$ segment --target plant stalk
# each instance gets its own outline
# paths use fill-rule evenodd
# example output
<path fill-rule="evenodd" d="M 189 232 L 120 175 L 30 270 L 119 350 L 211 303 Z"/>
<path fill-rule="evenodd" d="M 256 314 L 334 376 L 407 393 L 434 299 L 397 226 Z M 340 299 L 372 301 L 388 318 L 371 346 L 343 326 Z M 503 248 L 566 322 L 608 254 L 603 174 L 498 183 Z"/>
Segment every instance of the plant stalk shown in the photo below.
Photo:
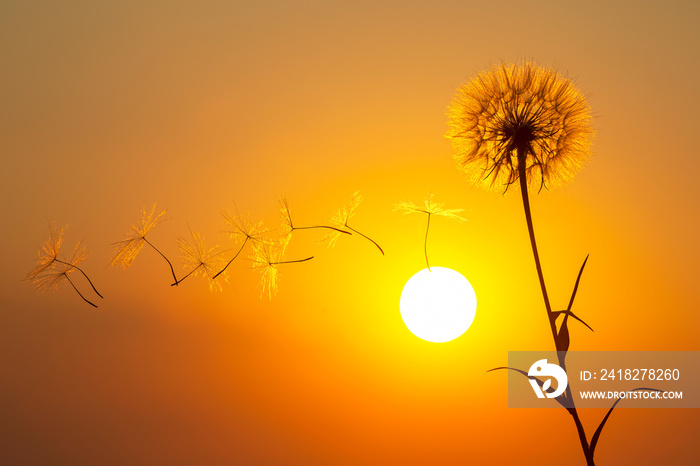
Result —
<path fill-rule="evenodd" d="M 526 220 L 532 249 L 540 285 L 546 308 L 548 320 L 556 347 L 556 337 L 557 333 L 556 329 L 555 320 L 551 318 L 552 311 L 545 283 L 542 269 L 539 257 L 530 207 L 527 183 L 526 166 L 526 153 L 524 149 L 517 149 L 519 179 L 520 183 L 522 197 Z"/>
<path fill-rule="evenodd" d="M 231 263 L 237 258 L 242 251 L 246 244 L 249 238 L 247 235 L 242 245 L 238 251 L 234 256 L 223 268 L 223 269 L 213 276 L 213 279 L 215 279 L 228 268 Z"/>
<path fill-rule="evenodd" d="M 80 292 L 69 277 L 67 273 L 64 273 L 64 275 L 73 288 L 85 302 L 96 308 L 98 307 L 98 306 L 86 299 Z"/>
<path fill-rule="evenodd" d="M 198 265 L 192 270 L 188 273 L 182 278 L 171 284 L 171 286 L 177 286 L 188 277 L 193 273 L 200 267 L 204 264 L 201 263 Z"/>
<path fill-rule="evenodd" d="M 331 226 L 319 225 L 313 225 L 315 226 L 292 227 L 292 230 L 316 229 L 329 229 L 334 230 L 338 232 L 346 234 L 351 235 L 351 233 L 347 231 L 337 228 Z"/>
<path fill-rule="evenodd" d="M 269 263 L 269 265 L 274 265 L 287 264 L 305 262 L 310 260 L 314 258 L 314 256 L 311 256 L 306 258 L 297 260 L 282 261 Z"/>
<path fill-rule="evenodd" d="M 162 252 L 157 249 L 154 245 L 147 240 L 144 235 L 144 237 L 142 237 L 144 241 L 163 257 L 166 261 L 170 267 L 171 273 L 175 282 L 174 285 L 176 285 L 179 283 L 174 271 L 172 264 Z"/>
<path fill-rule="evenodd" d="M 87 280 L 96 294 L 101 298 L 103 298 L 103 297 L 96 289 L 93 283 L 92 282 L 83 270 L 77 266 L 63 261 L 56 258 L 54 258 L 55 261 L 69 266 L 72 268 L 74 268 L 80 272 Z"/>
<path fill-rule="evenodd" d="M 541 289 L 547 313 L 548 320 L 556 348 L 557 348 L 557 333 L 555 319 L 553 316 L 544 278 L 537 247 L 529 200 L 529 196 L 527 183 L 526 160 L 527 153 L 525 148 L 518 147 L 517 152 L 519 181 L 528 231 Z M 593 458 L 593 453 L 590 448 L 583 425 L 578 415 L 569 386 L 567 386 L 566 393 L 568 400 L 571 404 L 571 407 L 567 409 L 574 421 L 586 461 L 587 466 L 595 466 Z M 563 360 L 559 362 L 563 365 Z"/>
<path fill-rule="evenodd" d="M 383 250 L 379 245 L 379 244 L 372 239 L 366 235 L 358 231 L 346 224 L 345 223 L 345 227 L 346 227 L 353 232 L 365 238 L 374 244 L 379 250 L 382 254 L 382 255 L 386 255 L 385 254 Z"/>
<path fill-rule="evenodd" d="M 431 213 L 427 211 L 428 218 L 425 237 L 424 242 L 424 253 L 427 267 L 429 271 L 430 273 L 431 271 L 428 259 L 427 249 L 427 245 L 429 229 L 430 223 Z"/>

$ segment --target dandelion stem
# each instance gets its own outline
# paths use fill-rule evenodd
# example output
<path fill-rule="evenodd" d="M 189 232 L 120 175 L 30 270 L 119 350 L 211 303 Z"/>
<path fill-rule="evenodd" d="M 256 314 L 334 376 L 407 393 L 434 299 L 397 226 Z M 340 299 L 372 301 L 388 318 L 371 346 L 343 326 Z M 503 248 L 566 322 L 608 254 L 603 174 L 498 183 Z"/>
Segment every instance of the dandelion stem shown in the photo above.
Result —
<path fill-rule="evenodd" d="M 530 239 L 539 280 L 550 326 L 555 345 L 557 348 L 557 332 L 555 323 L 556 319 L 552 312 L 547 292 L 537 247 L 529 201 L 526 166 L 526 149 L 518 147 L 517 151 L 518 165 L 518 172 L 524 208 L 528 229 Z M 570 386 L 566 387 L 566 396 L 571 404 L 571 408 L 567 408 L 567 410 L 574 420 L 579 438 L 586 460 L 587 466 L 594 466 L 593 453 L 590 448 L 586 437 L 585 430 L 576 410 L 571 392 Z M 564 359 L 560 355 L 559 360 L 562 369 L 566 370 Z"/>
<path fill-rule="evenodd" d="M 518 169 L 521 191 L 528 230 L 536 267 L 549 322 L 552 333 L 556 343 L 556 328 L 554 319 L 551 318 L 551 307 L 548 296 L 545 283 L 537 247 L 536 242 L 534 229 L 530 207 L 527 182 L 526 163 L 526 154 L 524 149 L 518 148 Z"/>
<path fill-rule="evenodd" d="M 314 258 L 314 256 L 311 256 L 304 259 L 294 260 L 285 261 L 273 262 L 269 263 L 269 265 L 278 265 L 283 264 L 298 263 L 308 261 Z"/>
<path fill-rule="evenodd" d="M 154 245 L 147 240 L 144 235 L 144 237 L 142 237 L 145 242 L 150 246 L 164 258 L 168 264 L 170 268 L 172 276 L 175 281 L 174 285 L 177 285 L 179 282 L 175 274 L 172 264 L 162 252 L 157 249 Z"/>
<path fill-rule="evenodd" d="M 56 258 L 53 259 L 53 260 L 60 263 L 67 265 L 71 268 L 74 268 L 80 272 L 87 280 L 96 294 L 101 298 L 103 298 L 103 297 L 96 289 L 93 283 L 82 269 L 75 265 L 67 262 L 65 262 Z"/>
<path fill-rule="evenodd" d="M 176 280 L 176 282 L 172 283 L 171 286 L 177 286 L 189 276 L 197 270 L 200 266 L 204 265 L 205 264 L 201 263 L 198 265 L 192 270 L 188 273 L 182 278 L 180 280 Z"/>
<path fill-rule="evenodd" d="M 351 233 L 347 231 L 337 228 L 331 226 L 319 225 L 317 226 L 310 226 L 298 227 L 292 226 L 291 229 L 293 230 L 314 229 L 322 229 L 320 228 L 334 230 L 338 232 L 346 234 L 351 235 Z"/>
<path fill-rule="evenodd" d="M 231 263 L 237 258 L 242 251 L 247 242 L 249 238 L 247 235 L 242 245 L 238 251 L 230 261 L 224 266 L 222 270 L 215 274 L 211 279 L 215 279 L 228 268 Z"/>
<path fill-rule="evenodd" d="M 345 223 L 345 227 L 370 241 L 371 242 L 377 247 L 382 254 L 382 255 L 386 255 L 385 254 L 383 250 L 379 245 L 378 243 L 373 240 L 369 237 L 358 231 L 346 224 Z"/>
<path fill-rule="evenodd" d="M 430 266 L 428 260 L 427 247 L 428 235 L 430 223 L 431 214 L 430 212 L 426 212 L 428 216 L 425 239 L 424 242 L 424 251 L 426 262 L 427 267 L 430 272 L 431 272 Z"/>
<path fill-rule="evenodd" d="M 566 410 L 571 414 L 576 426 L 579 437 L 580 442 L 583 450 L 586 461 L 587 466 L 595 466 L 593 458 L 593 452 L 590 448 L 587 440 L 585 431 L 582 423 L 579 417 L 576 409 L 573 405 L 574 401 L 571 397 L 571 392 L 569 387 L 567 385 L 567 397 L 571 401 L 572 407 Z"/>
<path fill-rule="evenodd" d="M 98 307 L 98 306 L 86 299 L 80 292 L 70 279 L 67 273 L 64 272 L 64 275 L 73 288 L 85 302 L 96 308 Z"/>

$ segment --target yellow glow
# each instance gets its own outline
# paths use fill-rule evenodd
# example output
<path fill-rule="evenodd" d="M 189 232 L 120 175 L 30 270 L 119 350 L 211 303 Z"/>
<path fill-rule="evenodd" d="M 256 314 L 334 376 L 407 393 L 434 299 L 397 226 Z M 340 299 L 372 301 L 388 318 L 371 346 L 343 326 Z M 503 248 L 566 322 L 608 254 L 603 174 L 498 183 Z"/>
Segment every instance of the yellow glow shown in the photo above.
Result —
<path fill-rule="evenodd" d="M 423 269 L 411 277 L 404 286 L 400 300 L 400 309 L 402 318 L 405 324 L 412 333 L 422 339 L 433 342 L 445 342 L 458 338 L 469 328 L 474 319 L 476 311 L 476 296 L 473 288 L 467 279 L 457 271 L 448 268 L 438 267 L 433 267 L 429 269 Z"/>

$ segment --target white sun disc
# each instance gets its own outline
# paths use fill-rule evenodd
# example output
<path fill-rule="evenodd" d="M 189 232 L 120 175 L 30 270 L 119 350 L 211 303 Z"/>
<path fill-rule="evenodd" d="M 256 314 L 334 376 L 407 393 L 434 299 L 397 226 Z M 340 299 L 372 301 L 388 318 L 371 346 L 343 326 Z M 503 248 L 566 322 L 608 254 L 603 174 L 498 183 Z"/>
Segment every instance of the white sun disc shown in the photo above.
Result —
<path fill-rule="evenodd" d="M 431 270 L 423 269 L 411 277 L 406 283 L 403 289 L 400 300 L 400 310 L 402 318 L 405 324 L 412 333 L 421 339 L 433 342 L 446 342 L 461 336 L 470 326 L 474 319 L 476 311 L 476 296 L 473 288 L 467 279 L 457 271 L 447 268 L 431 266 Z"/>

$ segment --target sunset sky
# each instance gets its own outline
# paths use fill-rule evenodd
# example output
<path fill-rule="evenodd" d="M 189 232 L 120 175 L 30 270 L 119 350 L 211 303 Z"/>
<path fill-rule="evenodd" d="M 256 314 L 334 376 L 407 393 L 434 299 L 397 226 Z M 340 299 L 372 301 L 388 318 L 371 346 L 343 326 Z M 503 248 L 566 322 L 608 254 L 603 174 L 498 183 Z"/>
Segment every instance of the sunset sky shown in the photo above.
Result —
<path fill-rule="evenodd" d="M 568 185 L 532 196 L 532 209 L 545 276 L 554 308 L 565 309 L 581 262 L 590 255 L 573 310 L 596 331 L 571 323 L 572 350 L 700 350 L 699 242 L 700 164 L 697 121 L 700 104 L 700 6 L 699 2 L 419 1 L 214 1 L 24 2 L 7 0 L 0 3 L 0 175 L 2 234 L 0 257 L 0 463 L 16 465 L 363 464 L 585 464 L 573 423 L 565 410 L 507 409 L 507 374 L 485 372 L 507 363 L 508 350 L 553 350 L 518 192 L 499 195 L 472 184 L 456 167 L 446 135 L 447 108 L 459 85 L 495 63 L 528 60 L 559 69 L 587 96 L 595 118 L 594 156 Z M 324 223 L 358 190 L 364 197 L 351 224 L 380 243 L 387 255 L 354 234 L 328 249 L 317 231 L 294 232 L 287 258 L 315 257 L 309 262 L 280 266 L 279 293 L 271 300 L 261 296 L 259 277 L 244 252 L 231 266 L 230 283 L 213 294 L 204 280 L 191 278 L 174 288 L 167 264 L 152 250 L 144 249 L 127 270 L 109 266 L 113 243 L 122 239 L 145 206 L 158 205 L 169 219 L 147 235 L 184 275 L 176 239 L 197 230 L 210 243 L 236 251 L 220 211 L 234 208 L 275 228 L 279 225 L 278 198 L 286 194 L 299 224 Z M 464 223 L 438 218 L 431 221 L 430 264 L 459 270 L 474 286 L 479 306 L 471 329 L 451 343 L 430 343 L 413 336 L 401 321 L 398 303 L 404 282 L 424 267 L 425 218 L 393 211 L 399 201 L 420 203 L 431 194 L 448 208 L 463 209 Z M 596 452 L 597 465 L 699 464 L 699 410 L 625 409 L 620 405 L 606 426 Z M 47 220 L 67 227 L 66 250 L 81 240 L 93 252 L 83 267 L 104 297 L 96 310 L 83 302 L 67 283 L 45 295 L 24 281 L 48 232 Z M 581 415 L 590 438 L 606 410 L 583 410 Z"/>

